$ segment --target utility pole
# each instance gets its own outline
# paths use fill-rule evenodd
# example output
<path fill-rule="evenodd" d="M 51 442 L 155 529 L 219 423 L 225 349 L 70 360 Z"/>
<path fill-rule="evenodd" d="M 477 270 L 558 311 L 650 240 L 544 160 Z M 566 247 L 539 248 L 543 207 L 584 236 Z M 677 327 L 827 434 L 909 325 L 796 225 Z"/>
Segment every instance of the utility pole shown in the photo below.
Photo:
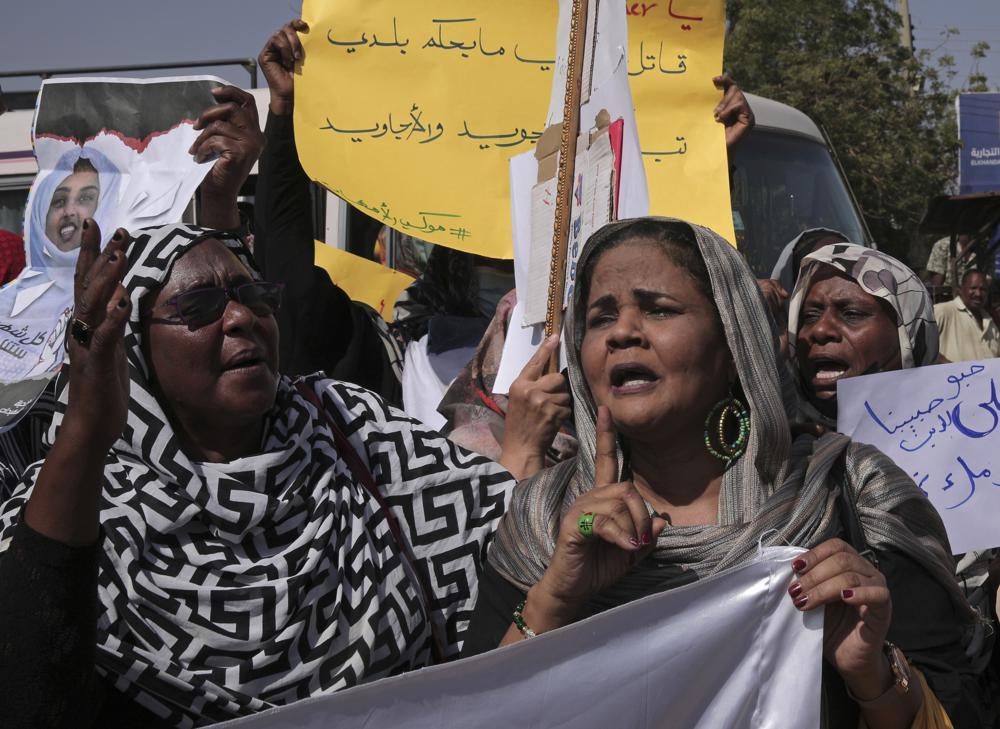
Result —
<path fill-rule="evenodd" d="M 901 37 L 901 44 L 912 53 L 914 49 L 913 43 L 911 19 L 909 9 L 909 0 L 899 0 L 899 13 L 901 17 L 902 24 L 900 33 Z"/>

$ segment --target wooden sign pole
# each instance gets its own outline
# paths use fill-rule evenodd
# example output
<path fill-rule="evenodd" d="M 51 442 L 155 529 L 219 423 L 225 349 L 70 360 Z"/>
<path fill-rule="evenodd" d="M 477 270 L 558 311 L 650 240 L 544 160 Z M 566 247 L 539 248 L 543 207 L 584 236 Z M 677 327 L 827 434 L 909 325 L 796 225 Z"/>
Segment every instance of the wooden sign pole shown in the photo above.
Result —
<path fill-rule="evenodd" d="M 574 184 L 577 141 L 579 135 L 583 66 L 586 42 L 589 0 L 573 0 L 561 137 L 558 156 L 557 191 L 545 329 L 546 337 L 562 329 L 567 255 Z M 552 356 L 548 369 L 551 373 L 558 371 L 558 349 Z"/>

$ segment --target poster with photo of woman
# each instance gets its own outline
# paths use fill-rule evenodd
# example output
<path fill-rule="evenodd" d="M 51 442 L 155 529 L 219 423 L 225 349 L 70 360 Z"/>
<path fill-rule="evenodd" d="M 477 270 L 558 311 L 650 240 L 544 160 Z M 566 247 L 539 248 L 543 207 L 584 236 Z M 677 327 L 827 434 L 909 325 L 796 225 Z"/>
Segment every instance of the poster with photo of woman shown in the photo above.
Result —
<path fill-rule="evenodd" d="M 214 159 L 198 164 L 187 151 L 198 135 L 193 125 L 203 110 L 215 103 L 211 89 L 224 83 L 215 77 L 147 79 L 73 78 L 46 80 L 39 93 L 33 130 L 33 143 L 39 170 L 29 195 L 25 216 L 26 267 L 18 278 L 0 290 L 0 431 L 13 425 L 30 406 L 63 364 L 65 327 L 72 313 L 73 276 L 85 218 L 93 218 L 100 226 L 103 247 L 117 228 L 135 229 L 179 220 Z"/>

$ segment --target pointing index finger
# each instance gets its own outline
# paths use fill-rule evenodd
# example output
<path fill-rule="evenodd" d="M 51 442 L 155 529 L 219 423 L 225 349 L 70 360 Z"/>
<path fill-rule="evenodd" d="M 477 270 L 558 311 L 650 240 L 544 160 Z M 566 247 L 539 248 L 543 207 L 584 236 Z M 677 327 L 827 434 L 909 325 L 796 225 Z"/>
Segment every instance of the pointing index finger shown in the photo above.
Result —
<path fill-rule="evenodd" d="M 599 487 L 618 482 L 617 443 L 616 436 L 610 412 L 606 406 L 599 406 L 597 417 L 596 452 L 595 457 L 595 486 Z"/>

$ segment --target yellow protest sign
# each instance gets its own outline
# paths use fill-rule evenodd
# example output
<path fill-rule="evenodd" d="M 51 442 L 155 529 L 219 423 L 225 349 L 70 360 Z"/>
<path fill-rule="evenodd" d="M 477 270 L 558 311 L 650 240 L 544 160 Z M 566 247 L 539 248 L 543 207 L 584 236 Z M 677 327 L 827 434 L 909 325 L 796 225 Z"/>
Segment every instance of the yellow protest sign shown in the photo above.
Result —
<path fill-rule="evenodd" d="M 555 55 L 556 3 L 533 0 L 382 0 L 305 0 L 302 15 L 312 30 L 303 37 L 305 55 L 301 76 L 296 82 L 295 133 L 304 168 L 312 178 L 371 216 L 400 231 L 431 242 L 495 258 L 512 258 L 508 162 L 511 156 L 528 149 L 543 131 L 551 84 L 551 68 Z"/>
<path fill-rule="evenodd" d="M 660 2 L 626 2 L 629 19 L 629 77 L 650 197 L 650 214 L 682 218 L 711 228 L 731 242 L 735 242 L 730 201 L 728 166 L 724 127 L 714 121 L 713 112 L 721 98 L 711 79 L 721 73 L 724 43 L 725 13 L 723 0 L 664 0 Z"/>
<path fill-rule="evenodd" d="M 312 30 L 302 37 L 306 56 L 296 85 L 295 132 L 301 161 L 309 176 L 360 210 L 399 231 L 427 241 L 494 258 L 512 257 L 508 159 L 534 146 L 544 127 L 552 83 L 558 13 L 557 0 L 420 0 L 304 0 L 303 17 Z M 724 132 L 711 113 L 721 97 L 710 80 L 721 68 L 724 27 L 724 0 L 665 0 L 661 2 L 625 2 L 630 34 L 629 71 L 653 214 L 670 215 L 702 223 L 733 241 Z"/>
<path fill-rule="evenodd" d="M 326 271 L 334 283 L 346 292 L 352 300 L 364 302 L 375 309 L 388 322 L 393 321 L 393 305 L 401 293 L 414 281 L 412 277 L 377 263 L 334 247 L 319 241 L 315 241 L 315 264 Z"/>

